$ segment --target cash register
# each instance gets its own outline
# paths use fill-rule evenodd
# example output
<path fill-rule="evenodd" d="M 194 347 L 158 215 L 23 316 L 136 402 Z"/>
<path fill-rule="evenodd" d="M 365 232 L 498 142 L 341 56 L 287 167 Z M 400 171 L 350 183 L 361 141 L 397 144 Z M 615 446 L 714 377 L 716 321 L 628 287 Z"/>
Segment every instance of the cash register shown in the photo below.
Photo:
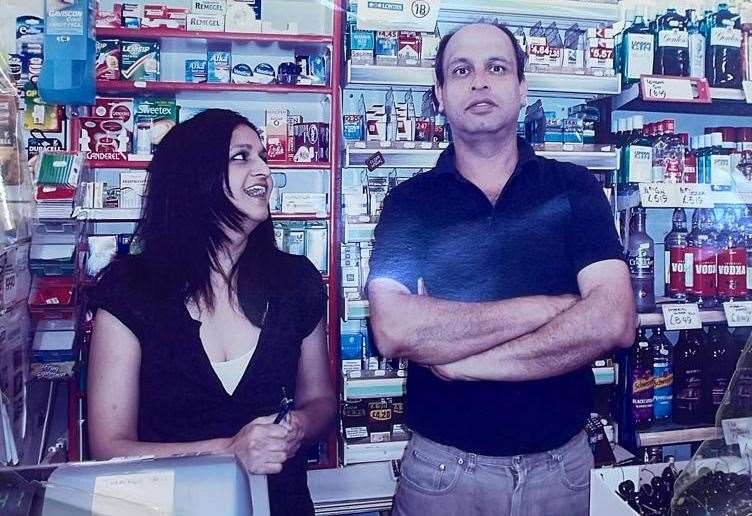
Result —
<path fill-rule="evenodd" d="M 7 516 L 202 516 L 209 514 L 233 516 L 266 516 L 270 514 L 266 475 L 248 475 L 235 456 L 195 455 L 167 458 L 116 459 L 102 462 L 69 463 L 0 469 L 0 514 Z"/>

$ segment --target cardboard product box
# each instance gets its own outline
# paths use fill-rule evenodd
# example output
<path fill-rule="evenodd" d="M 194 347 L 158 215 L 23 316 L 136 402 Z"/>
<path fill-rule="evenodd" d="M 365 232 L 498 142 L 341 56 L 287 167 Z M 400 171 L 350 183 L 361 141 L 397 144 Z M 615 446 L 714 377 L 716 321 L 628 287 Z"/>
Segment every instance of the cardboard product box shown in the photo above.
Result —
<path fill-rule="evenodd" d="M 79 150 L 85 153 L 86 160 L 119 161 L 127 159 L 128 150 L 131 146 L 131 137 L 123 122 L 108 118 L 79 117 L 80 130 L 79 139 Z"/>
<path fill-rule="evenodd" d="M 223 15 L 226 13 L 226 4 L 225 0 L 192 0 L 189 5 L 191 13 L 198 14 Z"/>
<path fill-rule="evenodd" d="M 421 33 L 421 55 L 420 57 L 422 66 L 430 67 L 434 67 L 439 44 L 441 39 L 439 35 L 434 33 Z"/>
<path fill-rule="evenodd" d="M 207 82 L 208 74 L 208 64 L 206 60 L 202 59 L 188 59 L 185 63 L 185 72 L 184 81 L 191 83 L 200 83 Z"/>
<path fill-rule="evenodd" d="M 401 31 L 398 38 L 398 62 L 400 65 L 413 66 L 417 66 L 420 64 L 421 48 L 421 35 L 419 32 Z"/>
<path fill-rule="evenodd" d="M 133 116 L 134 104 L 132 98 L 125 97 L 121 98 L 107 97 L 96 97 L 94 106 L 91 111 L 91 118 L 111 119 L 118 120 L 122 122 L 127 131 L 132 133 L 133 129 Z"/>
<path fill-rule="evenodd" d="M 122 171 L 120 174 L 120 202 L 119 206 L 122 208 L 141 208 L 145 192 L 147 177 L 147 172 L 142 169 L 137 171 Z"/>
<path fill-rule="evenodd" d="M 397 64 L 398 60 L 399 37 L 397 31 L 378 31 L 376 34 L 374 49 L 375 62 L 378 65 L 392 66 Z"/>
<path fill-rule="evenodd" d="M 300 192 L 282 192 L 282 213 L 325 213 L 327 210 L 327 193 Z"/>
<path fill-rule="evenodd" d="M 352 29 L 349 35 L 349 39 L 350 59 L 352 64 L 361 65 L 369 65 L 374 63 L 375 32 L 371 31 L 358 30 Z"/>
<path fill-rule="evenodd" d="M 290 131 L 289 128 L 294 128 L 298 124 L 303 124 L 303 119 L 302 115 L 288 115 L 288 152 L 287 161 L 292 162 L 294 161 L 295 147 L 295 138 L 294 131 Z"/>
<path fill-rule="evenodd" d="M 271 109 L 266 111 L 265 132 L 268 161 L 273 162 L 286 162 L 288 158 L 288 124 L 287 124 L 289 113 L 287 109 Z"/>
<path fill-rule="evenodd" d="M 194 14 L 192 13 L 187 15 L 186 27 L 188 31 L 224 32 L 225 24 L 225 19 L 224 15 L 206 14 Z"/>
<path fill-rule="evenodd" d="M 129 3 L 125 3 L 120 7 L 122 28 L 140 28 L 143 15 L 143 8 L 141 4 Z"/>
<path fill-rule="evenodd" d="M 533 69 L 560 68 L 562 66 L 563 54 L 563 48 L 549 46 L 546 36 L 530 36 L 528 42 L 528 62 L 532 70 Z"/>
<path fill-rule="evenodd" d="M 329 124 L 321 122 L 309 122 L 295 125 L 293 129 L 295 140 L 294 162 L 329 162 Z"/>
<path fill-rule="evenodd" d="M 160 81 L 160 41 L 141 41 L 121 40 L 121 77 L 123 80 L 138 81 Z"/>
<path fill-rule="evenodd" d="M 207 53 L 207 82 L 212 83 L 229 83 L 231 76 L 231 52 L 218 50 L 209 50 Z"/>
<path fill-rule="evenodd" d="M 585 57 L 585 66 L 587 70 L 596 75 L 600 75 L 611 76 L 615 74 L 614 65 L 614 37 L 613 30 L 607 29 L 599 29 L 589 28 L 587 34 L 587 45 Z"/>
<path fill-rule="evenodd" d="M 367 421 L 370 442 L 383 442 L 391 440 L 391 435 L 393 416 L 393 408 L 386 398 L 370 399 L 366 401 Z"/>
<path fill-rule="evenodd" d="M 111 11 L 107 11 L 100 9 L 99 3 L 97 3 L 95 27 L 97 28 L 120 28 L 123 26 L 122 19 L 122 8 L 121 4 L 116 3 Z"/>
<path fill-rule="evenodd" d="M 368 442 L 369 437 L 368 424 L 367 409 L 365 400 L 351 400 L 342 402 L 341 411 L 341 422 L 344 436 L 347 441 L 352 442 Z"/>
<path fill-rule="evenodd" d="M 144 6 L 144 11 L 141 24 L 143 27 L 158 28 L 186 29 L 187 23 L 188 10 L 184 8 L 179 8 L 169 7 L 159 4 L 148 4 Z"/>
<path fill-rule="evenodd" d="M 134 100 L 134 141 L 136 154 L 143 155 L 153 153 L 153 147 L 157 145 L 168 131 L 177 124 L 178 116 L 178 107 L 174 98 L 151 98 L 139 97 Z"/>
<path fill-rule="evenodd" d="M 121 76 L 120 71 L 120 40 L 116 39 L 96 39 L 96 80 L 119 80 Z"/>

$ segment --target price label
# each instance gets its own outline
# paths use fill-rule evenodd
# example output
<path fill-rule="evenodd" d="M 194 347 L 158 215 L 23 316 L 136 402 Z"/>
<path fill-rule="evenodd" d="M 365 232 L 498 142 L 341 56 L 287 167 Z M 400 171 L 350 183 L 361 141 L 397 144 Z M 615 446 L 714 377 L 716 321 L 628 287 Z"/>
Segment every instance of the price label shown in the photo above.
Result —
<path fill-rule="evenodd" d="M 678 186 L 679 192 L 679 206 L 686 208 L 713 208 L 714 206 L 713 200 L 711 194 L 711 187 L 707 184 L 683 184 Z"/>
<path fill-rule="evenodd" d="M 369 171 L 374 171 L 385 163 L 384 155 L 380 152 L 376 152 L 370 156 L 365 160 L 365 164 Z"/>
<path fill-rule="evenodd" d="M 699 308 L 697 304 L 665 304 L 662 308 L 666 330 L 670 331 L 690 329 L 702 329 L 702 324 L 700 318 Z"/>
<path fill-rule="evenodd" d="M 643 100 L 648 101 L 678 102 L 693 103 L 709 103 L 712 101 L 708 84 L 706 79 L 694 78 L 682 78 L 659 76 L 641 76 L 641 95 Z"/>
<path fill-rule="evenodd" d="M 677 204 L 678 191 L 676 185 L 667 183 L 639 183 L 640 197 L 640 201 L 645 208 L 661 208 L 672 207 Z"/>
<path fill-rule="evenodd" d="M 743 302 L 727 302 L 723 303 L 725 313 L 729 328 L 730 327 L 739 327 L 752 326 L 752 301 L 745 301 Z"/>

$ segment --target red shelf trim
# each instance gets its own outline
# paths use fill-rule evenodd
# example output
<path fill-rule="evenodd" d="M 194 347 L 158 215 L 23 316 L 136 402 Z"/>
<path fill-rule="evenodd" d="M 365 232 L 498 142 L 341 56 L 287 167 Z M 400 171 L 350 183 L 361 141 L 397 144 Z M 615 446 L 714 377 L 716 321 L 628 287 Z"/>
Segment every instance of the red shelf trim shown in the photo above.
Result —
<path fill-rule="evenodd" d="M 162 28 L 141 28 L 137 29 L 121 28 L 96 28 L 96 37 L 128 38 L 133 39 L 167 38 L 186 39 L 199 39 L 229 41 L 248 41 L 311 44 L 332 44 L 334 38 L 329 35 L 301 34 L 271 33 L 210 32 L 202 31 L 190 31 L 178 29 Z"/>
<path fill-rule="evenodd" d="M 136 85 L 139 81 L 130 81 L 98 80 L 95 86 L 98 92 L 124 93 L 151 92 L 207 91 L 220 91 L 229 92 L 233 91 L 248 92 L 281 93 L 307 93 L 332 94 L 332 87 L 323 85 L 311 85 L 247 84 L 215 83 L 190 83 L 178 81 L 144 81 L 142 87 Z"/>
<path fill-rule="evenodd" d="M 88 160 L 89 168 L 117 168 L 143 170 L 147 169 L 150 161 L 129 161 L 125 160 L 117 161 Z M 331 168 L 331 163 L 268 163 L 269 169 L 317 169 L 319 170 Z"/>

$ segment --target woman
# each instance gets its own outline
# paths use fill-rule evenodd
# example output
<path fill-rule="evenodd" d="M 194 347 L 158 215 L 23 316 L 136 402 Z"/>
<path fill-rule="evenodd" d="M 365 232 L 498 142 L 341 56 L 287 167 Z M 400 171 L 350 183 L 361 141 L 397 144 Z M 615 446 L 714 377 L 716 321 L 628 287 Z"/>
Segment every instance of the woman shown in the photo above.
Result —
<path fill-rule="evenodd" d="M 136 233 L 142 252 L 114 262 L 103 272 L 89 302 L 96 311 L 89 361 L 88 405 L 90 446 L 94 458 L 143 455 L 167 456 L 175 454 L 203 452 L 236 454 L 250 473 L 269 474 L 270 501 L 273 515 L 314 514 L 306 480 L 306 459 L 301 451 L 321 437 L 333 420 L 336 401 L 328 370 L 325 322 L 325 294 L 320 274 L 306 258 L 277 251 L 268 205 L 272 184 L 265 151 L 257 129 L 245 118 L 228 110 L 210 109 L 173 128 L 161 142 L 150 165 L 143 218 Z M 280 425 L 273 422 L 283 396 L 294 397 L 295 407 Z"/>

